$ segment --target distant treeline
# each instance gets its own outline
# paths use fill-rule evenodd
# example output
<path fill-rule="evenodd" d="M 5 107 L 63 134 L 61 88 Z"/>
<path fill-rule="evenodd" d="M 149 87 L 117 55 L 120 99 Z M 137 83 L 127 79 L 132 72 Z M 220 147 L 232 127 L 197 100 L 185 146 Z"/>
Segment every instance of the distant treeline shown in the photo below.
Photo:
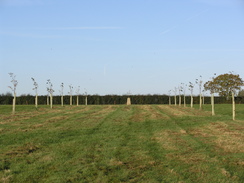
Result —
<path fill-rule="evenodd" d="M 103 96 L 97 95 L 88 95 L 87 98 L 87 104 L 90 105 L 103 105 L 122 104 L 126 104 L 126 103 L 128 96 L 126 95 L 107 95 Z M 165 95 L 130 95 L 132 105 L 133 104 L 169 104 L 169 96 Z M 35 101 L 35 96 L 31 95 L 23 95 L 16 98 L 16 104 L 19 105 L 34 105 Z M 13 96 L 9 95 L 5 95 L 4 94 L 0 95 L 0 105 L 10 105 L 12 104 Z M 222 104 L 231 103 L 231 100 L 228 100 L 224 97 L 215 97 L 215 104 Z M 47 96 L 38 96 L 38 104 L 41 105 L 46 105 L 47 103 Z M 55 105 L 61 104 L 61 97 L 59 96 L 53 96 L 53 104 Z M 65 95 L 67 96 L 64 96 L 64 105 L 70 105 L 70 96 Z M 80 95 L 82 96 L 79 96 L 79 105 L 84 105 L 85 103 L 85 96 Z M 235 97 L 236 104 L 237 103 L 244 103 L 244 97 Z M 205 97 L 204 98 L 204 103 L 206 104 L 210 104 L 211 100 L 209 96 Z M 199 104 L 199 96 L 194 96 L 194 104 Z M 73 105 L 76 105 L 77 97 L 73 95 L 72 99 Z M 190 104 L 190 96 L 186 96 L 186 104 Z M 171 104 L 174 104 L 174 96 L 171 96 Z M 184 99 L 182 95 L 181 99 L 181 103 L 184 104 Z M 179 96 L 177 96 L 177 104 L 179 104 Z"/>

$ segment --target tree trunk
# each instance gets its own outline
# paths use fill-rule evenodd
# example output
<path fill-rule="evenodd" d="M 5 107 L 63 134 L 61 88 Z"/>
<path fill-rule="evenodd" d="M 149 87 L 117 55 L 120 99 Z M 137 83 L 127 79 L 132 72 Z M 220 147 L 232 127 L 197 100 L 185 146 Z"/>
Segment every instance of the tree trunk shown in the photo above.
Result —
<path fill-rule="evenodd" d="M 200 96 L 199 101 L 200 99 L 199 104 L 199 108 L 201 111 L 202 107 L 202 94 L 200 94 Z"/>
<path fill-rule="evenodd" d="M 47 94 L 47 105 L 49 105 L 49 96 Z"/>
<path fill-rule="evenodd" d="M 14 92 L 13 105 L 13 112 L 12 110 L 13 114 L 15 114 L 15 110 L 16 100 L 16 94 Z"/>
<path fill-rule="evenodd" d="M 77 107 L 79 104 L 79 96 L 77 94 Z"/>
<path fill-rule="evenodd" d="M 179 106 L 181 106 L 181 95 L 179 95 Z"/>
<path fill-rule="evenodd" d="M 85 98 L 85 105 L 87 105 L 87 95 Z"/>
<path fill-rule="evenodd" d="M 191 94 L 191 108 L 193 108 L 193 96 Z"/>
<path fill-rule="evenodd" d="M 214 93 L 211 94 L 211 98 L 212 112 L 212 116 L 216 115 L 215 114 L 214 103 Z"/>
<path fill-rule="evenodd" d="M 38 108 L 38 94 L 36 94 L 35 101 L 35 107 Z"/>
<path fill-rule="evenodd" d="M 72 95 L 70 95 L 70 105 L 72 105 Z"/>
<path fill-rule="evenodd" d="M 63 94 L 61 97 L 61 106 L 63 106 Z"/>
<path fill-rule="evenodd" d="M 177 104 L 176 94 L 174 98 L 175 103 L 175 107 Z"/>
<path fill-rule="evenodd" d="M 234 92 L 232 92 L 232 108 L 233 116 L 233 120 L 235 120 L 235 103 Z"/>
<path fill-rule="evenodd" d="M 169 105 L 171 105 L 171 97 L 169 95 Z"/>
<path fill-rule="evenodd" d="M 51 110 L 53 107 L 52 104 L 53 106 L 53 101 L 52 94 L 50 94 L 50 106 Z"/>
<path fill-rule="evenodd" d="M 186 107 L 186 97 L 184 93 L 184 107 Z"/>

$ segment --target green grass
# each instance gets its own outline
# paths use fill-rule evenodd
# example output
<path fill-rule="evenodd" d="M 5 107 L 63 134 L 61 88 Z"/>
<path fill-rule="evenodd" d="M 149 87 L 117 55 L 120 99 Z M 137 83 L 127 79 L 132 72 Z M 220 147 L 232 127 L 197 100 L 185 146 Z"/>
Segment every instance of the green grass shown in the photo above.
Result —
<path fill-rule="evenodd" d="M 196 105 L 194 109 L 176 106 L 160 105 L 134 105 L 130 106 L 120 105 L 97 105 L 93 106 L 67 106 L 63 107 L 55 106 L 53 110 L 45 106 L 41 106 L 36 110 L 34 106 L 16 106 L 16 115 L 11 115 L 11 106 L 0 106 L 0 182 L 71 182 L 202 182 L 227 182 L 231 183 L 244 182 L 244 127 L 244 105 L 236 105 L 237 121 L 232 121 L 231 110 L 231 105 L 216 105 L 216 116 L 211 117 L 211 105 L 204 105 L 204 110 L 200 111 Z"/>

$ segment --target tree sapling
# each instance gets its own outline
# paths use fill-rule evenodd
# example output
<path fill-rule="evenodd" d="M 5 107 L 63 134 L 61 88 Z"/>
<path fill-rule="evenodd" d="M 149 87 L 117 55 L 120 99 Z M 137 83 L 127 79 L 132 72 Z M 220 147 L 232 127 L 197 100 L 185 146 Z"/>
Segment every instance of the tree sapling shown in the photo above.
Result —
<path fill-rule="evenodd" d="M 38 84 L 35 80 L 34 78 L 31 78 L 33 82 L 34 87 L 33 90 L 35 90 L 35 95 L 36 93 L 35 100 L 35 106 L 37 110 L 38 107 L 38 93 L 37 88 L 38 90 Z"/>
<path fill-rule="evenodd" d="M 14 78 L 16 77 L 13 73 L 9 73 L 9 74 L 12 79 L 11 81 L 13 85 L 13 87 L 9 86 L 9 87 L 13 92 L 13 97 L 14 95 L 13 102 L 13 111 L 12 111 L 14 115 L 15 111 L 16 99 L 16 88 L 18 84 L 18 81 Z"/>
<path fill-rule="evenodd" d="M 52 83 L 51 83 L 50 79 L 48 79 L 46 84 L 48 85 L 47 88 L 47 90 L 50 96 L 50 107 L 53 108 L 52 104 L 53 106 L 53 93 L 54 91 L 52 87 L 53 87 Z"/>

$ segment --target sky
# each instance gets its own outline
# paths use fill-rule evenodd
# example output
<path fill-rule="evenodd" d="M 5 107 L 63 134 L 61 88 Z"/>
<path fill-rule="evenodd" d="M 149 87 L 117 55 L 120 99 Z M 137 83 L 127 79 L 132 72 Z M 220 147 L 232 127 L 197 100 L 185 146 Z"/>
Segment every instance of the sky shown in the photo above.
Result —
<path fill-rule="evenodd" d="M 0 93 L 12 92 L 7 86 L 12 86 L 11 79 L 8 73 L 14 73 L 18 82 L 16 90 L 17 96 L 24 94 L 34 95 L 32 76 L 38 84 L 38 95 L 47 95 L 47 83 L 48 78 L 52 82 L 55 96 L 60 94 L 60 85 L 64 82 L 64 94 L 68 94 L 70 84 L 74 89 L 74 93 L 80 87 L 79 93 L 97 94 L 102 95 L 112 94 L 123 95 L 128 93 L 135 94 L 167 94 L 182 83 L 186 85 L 190 82 L 194 82 L 202 76 L 203 83 L 207 81 L 216 73 L 218 75 L 233 72 L 244 79 L 244 0 L 238 0 L 115 0 L 11 0 L 0 0 Z M 194 86 L 194 94 L 199 93 L 198 87 Z M 190 92 L 186 86 L 186 94 Z"/>

